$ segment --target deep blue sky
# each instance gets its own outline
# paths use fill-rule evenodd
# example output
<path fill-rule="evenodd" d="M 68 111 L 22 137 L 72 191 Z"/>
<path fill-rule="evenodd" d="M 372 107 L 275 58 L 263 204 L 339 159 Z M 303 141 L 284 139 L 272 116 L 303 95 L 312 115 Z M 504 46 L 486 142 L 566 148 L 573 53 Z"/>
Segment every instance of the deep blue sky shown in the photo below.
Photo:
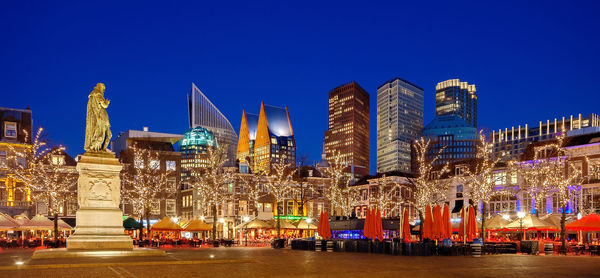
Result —
<path fill-rule="evenodd" d="M 375 3 L 370 1 L 327 3 L 302 1 L 244 2 L 205 1 L 191 5 L 172 1 L 111 3 L 104 1 L 85 3 L 10 1 L 0 2 L 0 106 L 20 108 L 32 107 L 35 125 L 45 127 L 53 142 L 65 144 L 72 155 L 82 152 L 87 96 L 97 82 L 107 83 L 106 97 L 112 100 L 109 110 L 113 133 L 149 126 L 152 131 L 182 133 L 188 128 L 186 98 L 193 81 L 229 119 L 238 132 L 242 109 L 257 113 L 262 100 L 269 104 L 289 107 L 299 154 L 309 154 L 312 161 L 320 158 L 323 133 L 327 127 L 327 93 L 333 88 L 352 79 L 360 83 L 371 95 L 371 171 L 375 171 L 376 105 L 376 88 L 391 77 L 399 76 L 425 88 L 425 125 L 433 118 L 435 83 L 455 77 L 476 84 L 479 98 L 479 122 L 481 127 L 496 129 L 579 113 L 600 112 L 598 82 L 600 72 L 598 1 L 572 1 L 456 2 L 395 1 Z"/>

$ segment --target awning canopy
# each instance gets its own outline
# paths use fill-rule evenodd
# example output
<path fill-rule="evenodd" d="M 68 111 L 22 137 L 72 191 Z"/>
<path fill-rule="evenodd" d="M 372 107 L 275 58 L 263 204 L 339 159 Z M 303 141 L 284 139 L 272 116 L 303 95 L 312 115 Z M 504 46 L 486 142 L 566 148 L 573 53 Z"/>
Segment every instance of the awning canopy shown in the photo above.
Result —
<path fill-rule="evenodd" d="M 0 230 L 13 230 L 17 229 L 20 225 L 16 220 L 7 215 L 3 213 L 0 213 Z"/>
<path fill-rule="evenodd" d="M 571 230 L 593 231 L 600 231 L 600 216 L 596 214 L 593 213 L 579 219 L 566 225 L 566 229 Z"/>
<path fill-rule="evenodd" d="M 504 228 L 510 224 L 510 221 L 505 219 L 500 215 L 498 215 L 500 214 L 496 215 L 490 219 L 486 221 L 486 226 L 485 224 L 487 230 L 500 230 Z"/>
<path fill-rule="evenodd" d="M 283 229 L 295 229 L 298 228 L 294 225 L 282 219 L 280 221 L 280 228 Z M 269 221 L 273 228 L 277 229 L 277 220 L 271 220 Z"/>
<path fill-rule="evenodd" d="M 42 215 L 39 214 L 35 216 L 24 226 L 19 227 L 22 229 L 29 230 L 52 230 L 54 229 L 54 225 L 53 221 L 49 219 Z"/>
<path fill-rule="evenodd" d="M 275 227 L 270 223 L 262 220 L 257 219 L 253 219 L 247 223 L 242 223 L 235 227 L 237 229 L 271 229 Z"/>
<path fill-rule="evenodd" d="M 182 229 L 179 225 L 175 223 L 168 217 L 164 217 L 163 219 L 155 223 L 151 226 L 151 230 L 166 231 L 181 231 Z"/>
<path fill-rule="evenodd" d="M 559 228 L 545 221 L 541 220 L 534 215 L 530 214 L 521 219 L 517 219 L 510 223 L 505 227 L 505 230 L 520 230 L 521 228 L 525 230 L 550 230 L 555 231 Z"/>
<path fill-rule="evenodd" d="M 204 221 L 197 219 L 196 219 L 188 222 L 184 228 L 185 231 L 195 232 L 202 231 L 208 231 L 212 230 L 213 226 L 204 222 Z"/>
<path fill-rule="evenodd" d="M 295 224 L 295 225 L 297 229 L 308 230 L 316 230 L 317 228 L 317 226 L 312 223 L 313 222 L 309 223 L 304 219 L 302 219 Z"/>

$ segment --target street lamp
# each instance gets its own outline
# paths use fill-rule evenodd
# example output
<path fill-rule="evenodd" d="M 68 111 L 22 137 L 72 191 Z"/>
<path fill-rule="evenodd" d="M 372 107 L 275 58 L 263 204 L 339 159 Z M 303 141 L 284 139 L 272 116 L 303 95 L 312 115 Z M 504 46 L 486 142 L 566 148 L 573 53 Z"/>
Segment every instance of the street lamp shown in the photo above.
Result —
<path fill-rule="evenodd" d="M 224 234 L 225 226 L 224 227 L 225 220 L 224 218 L 220 218 L 219 221 L 220 224 L 221 222 L 222 226 L 222 238 L 221 236 L 222 240 L 224 238 Z"/>
<path fill-rule="evenodd" d="M 245 216 L 244 215 L 243 220 L 245 223 L 244 227 L 245 241 L 245 246 L 247 246 L 247 242 L 248 236 L 247 231 L 247 227 L 249 220 L 250 220 L 248 216 Z"/>
<path fill-rule="evenodd" d="M 520 228 L 523 233 L 521 236 L 521 240 L 523 240 L 524 235 L 523 226 L 523 218 L 525 217 L 525 213 L 521 211 L 520 210 L 517 214 L 518 219 L 519 217 Z"/>

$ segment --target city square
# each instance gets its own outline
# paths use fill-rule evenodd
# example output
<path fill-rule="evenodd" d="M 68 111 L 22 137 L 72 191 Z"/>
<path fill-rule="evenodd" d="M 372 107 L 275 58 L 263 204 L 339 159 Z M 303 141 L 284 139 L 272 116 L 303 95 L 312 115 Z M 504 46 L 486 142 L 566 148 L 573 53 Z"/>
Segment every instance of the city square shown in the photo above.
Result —
<path fill-rule="evenodd" d="M 554 256 L 498 255 L 475 258 L 447 257 L 421 257 L 389 256 L 378 254 L 301 252 L 263 248 L 232 247 L 231 249 L 179 250 L 167 250 L 167 257 L 156 258 L 130 257 L 117 259 L 108 257 L 84 258 L 67 260 L 61 259 L 27 260 L 32 252 L 3 252 L 0 256 L 2 263 L 0 270 L 3 277 L 140 277 L 166 276 L 189 277 L 266 277 L 270 276 L 303 277 L 466 277 L 529 277 L 533 276 L 566 277 L 595 277 L 600 269 L 597 263 L 598 258 L 579 256 L 558 257 Z M 25 263 L 16 267 L 13 262 L 18 260 Z"/>
<path fill-rule="evenodd" d="M 0 102 L 0 277 L 298 277 L 596 277 L 600 275 L 600 116 L 595 88 L 600 37 L 591 35 L 600 27 L 596 2 L 556 3 L 541 1 L 522 3 L 357 3 L 351 2 L 303 3 L 129 3 L 76 3 L 34 2 L 7 2 L 0 11 L 0 21 L 6 41 L 0 48 L 3 57 L 0 78 L 4 88 Z"/>

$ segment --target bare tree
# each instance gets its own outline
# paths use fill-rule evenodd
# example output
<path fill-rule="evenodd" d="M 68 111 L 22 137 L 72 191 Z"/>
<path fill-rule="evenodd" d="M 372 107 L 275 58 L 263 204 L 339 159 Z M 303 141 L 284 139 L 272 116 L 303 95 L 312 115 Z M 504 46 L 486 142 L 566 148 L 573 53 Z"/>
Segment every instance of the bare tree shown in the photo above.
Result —
<path fill-rule="evenodd" d="M 9 145 L 10 151 L 7 155 L 7 165 L 4 167 L 17 179 L 24 183 L 26 187 L 19 189 L 31 194 L 32 201 L 44 202 L 48 204 L 48 214 L 54 215 L 54 240 L 57 241 L 58 229 L 58 215 L 62 206 L 69 200 L 75 196 L 75 189 L 77 182 L 77 173 L 65 165 L 64 160 L 53 160 L 54 157 L 63 157 L 65 148 L 61 146 L 51 149 L 43 139 L 43 128 L 39 128 L 33 141 L 31 146 L 20 149 L 17 149 Z"/>
<path fill-rule="evenodd" d="M 408 179 L 410 186 L 406 187 L 410 193 L 410 197 L 404 199 L 405 202 L 412 205 L 419 213 L 421 231 L 423 231 L 424 213 L 427 205 L 442 203 L 446 198 L 445 194 L 449 187 L 449 182 L 441 179 L 449 170 L 448 164 L 444 164 L 441 168 L 435 170 L 435 163 L 444 149 L 440 149 L 433 159 L 427 159 L 427 153 L 430 149 L 431 140 L 422 138 L 416 139 L 413 148 L 414 148 L 416 160 L 416 172 L 414 177 Z"/>
<path fill-rule="evenodd" d="M 194 178 L 191 185 L 195 188 L 196 192 L 212 211 L 213 217 L 213 223 L 212 240 L 216 240 L 217 214 L 217 205 L 224 202 L 226 200 L 232 195 L 228 188 L 228 183 L 233 181 L 233 175 L 229 172 L 225 171 L 224 166 L 227 160 L 227 146 L 218 146 L 216 147 L 209 147 L 207 151 L 207 163 L 206 167 L 197 170 L 198 172 L 194 174 Z"/>
<path fill-rule="evenodd" d="M 291 168 L 288 164 L 284 163 L 284 158 L 282 157 L 279 162 L 272 165 L 273 169 L 267 180 L 267 184 L 268 192 L 274 196 L 277 209 L 277 222 L 276 220 L 277 237 L 279 240 L 281 233 L 281 211 L 278 206 L 279 202 L 281 202 L 293 195 L 295 190 L 293 186 L 292 178 L 296 170 Z"/>
<path fill-rule="evenodd" d="M 160 164 L 161 158 L 158 152 L 142 147 L 138 143 L 134 143 L 129 149 L 132 156 L 132 164 L 126 164 L 121 174 L 122 184 L 122 188 L 121 192 L 124 202 L 132 205 L 134 212 L 139 215 L 141 219 L 146 219 L 148 235 L 150 234 L 150 216 L 152 209 L 156 202 L 159 202 L 164 199 L 169 195 L 177 192 L 177 184 L 168 184 L 168 174 L 160 169 Z"/>
<path fill-rule="evenodd" d="M 495 196 L 510 195 L 511 191 L 495 189 L 497 182 L 501 179 L 501 175 L 497 174 L 495 170 L 501 157 L 494 157 L 493 150 L 493 144 L 487 141 L 485 135 L 480 130 L 479 139 L 476 148 L 476 158 L 473 167 L 464 167 L 464 176 L 459 176 L 459 179 L 463 180 L 469 190 L 466 190 L 465 195 L 472 200 L 476 208 L 479 203 L 482 203 L 481 217 L 483 230 L 482 239 L 485 240 L 486 234 L 485 230 L 486 210 L 488 202 Z M 512 161 L 507 163 L 512 166 Z"/>

